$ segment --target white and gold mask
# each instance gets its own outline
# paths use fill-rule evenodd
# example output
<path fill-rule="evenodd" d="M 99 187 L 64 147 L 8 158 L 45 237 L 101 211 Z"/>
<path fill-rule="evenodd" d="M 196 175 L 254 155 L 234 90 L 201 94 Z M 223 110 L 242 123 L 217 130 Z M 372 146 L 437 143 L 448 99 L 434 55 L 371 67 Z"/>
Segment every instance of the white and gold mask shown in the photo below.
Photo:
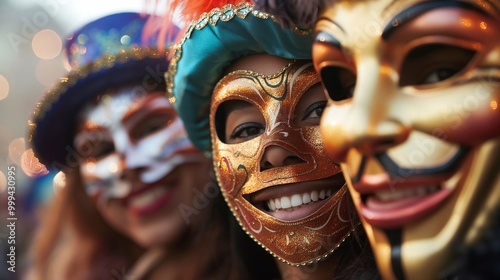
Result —
<path fill-rule="evenodd" d="M 341 162 L 351 194 L 374 251 L 380 271 L 385 279 L 437 279 L 449 276 L 457 250 L 474 242 L 491 221 L 491 212 L 500 203 L 500 83 L 500 6 L 497 1 L 335 1 L 321 12 L 315 28 L 316 36 L 313 48 L 313 59 L 330 99 L 321 121 L 321 134 L 326 149 L 334 160 Z"/>

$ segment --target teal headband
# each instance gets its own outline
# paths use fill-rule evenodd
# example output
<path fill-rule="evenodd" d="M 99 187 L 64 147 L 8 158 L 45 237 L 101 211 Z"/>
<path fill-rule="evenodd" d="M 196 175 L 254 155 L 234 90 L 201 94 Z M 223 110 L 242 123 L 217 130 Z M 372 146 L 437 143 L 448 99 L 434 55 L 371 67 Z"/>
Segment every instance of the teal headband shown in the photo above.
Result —
<path fill-rule="evenodd" d="M 183 121 L 188 134 L 194 145 L 203 151 L 211 152 L 209 117 L 211 98 L 215 86 L 222 77 L 225 69 L 235 60 L 245 55 L 263 53 L 290 59 L 311 59 L 311 48 L 313 40 L 309 33 L 296 28 L 292 29 L 285 29 L 278 24 L 271 15 L 256 10 L 248 3 L 241 3 L 236 6 L 228 5 L 203 14 L 198 21 L 193 21 L 181 41 L 174 48 L 174 53 L 166 77 L 168 93 L 173 104 Z"/>

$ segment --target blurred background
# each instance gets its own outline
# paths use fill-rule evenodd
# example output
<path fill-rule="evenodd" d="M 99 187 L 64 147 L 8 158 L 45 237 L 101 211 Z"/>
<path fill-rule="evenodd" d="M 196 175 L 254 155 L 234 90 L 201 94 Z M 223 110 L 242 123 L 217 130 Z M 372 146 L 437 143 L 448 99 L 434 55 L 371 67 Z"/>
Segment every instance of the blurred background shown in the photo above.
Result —
<path fill-rule="evenodd" d="M 48 202 L 53 194 L 52 181 L 54 174 L 48 174 L 46 169 L 37 160 L 25 139 L 27 132 L 27 122 L 38 99 L 64 75 L 68 69 L 64 62 L 62 51 L 66 37 L 83 25 L 98 18 L 112 13 L 132 11 L 139 12 L 144 11 L 144 0 L 130 0 L 124 1 L 106 0 L 0 0 L 0 204 L 0 279 L 18 279 L 22 274 L 22 269 L 25 265 L 23 257 L 29 244 L 33 229 L 37 224 L 37 212 L 40 206 Z M 7 186 L 15 183 L 15 202 L 16 232 L 15 236 L 16 256 L 16 273 L 7 270 L 6 261 L 9 247 L 8 240 L 11 233 L 8 227 L 7 204 Z M 14 178 L 8 176 L 8 168 L 15 168 Z"/>

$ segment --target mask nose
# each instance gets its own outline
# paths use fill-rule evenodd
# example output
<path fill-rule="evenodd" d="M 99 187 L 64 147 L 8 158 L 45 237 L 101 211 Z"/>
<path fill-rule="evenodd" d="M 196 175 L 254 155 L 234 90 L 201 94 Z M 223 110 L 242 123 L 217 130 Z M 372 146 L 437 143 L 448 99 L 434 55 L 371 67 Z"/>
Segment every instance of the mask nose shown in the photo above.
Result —
<path fill-rule="evenodd" d="M 272 145 L 265 148 L 263 155 L 260 162 L 260 171 L 271 169 L 276 167 L 280 167 L 298 164 L 307 163 L 293 152 L 283 147 L 275 145 Z"/>

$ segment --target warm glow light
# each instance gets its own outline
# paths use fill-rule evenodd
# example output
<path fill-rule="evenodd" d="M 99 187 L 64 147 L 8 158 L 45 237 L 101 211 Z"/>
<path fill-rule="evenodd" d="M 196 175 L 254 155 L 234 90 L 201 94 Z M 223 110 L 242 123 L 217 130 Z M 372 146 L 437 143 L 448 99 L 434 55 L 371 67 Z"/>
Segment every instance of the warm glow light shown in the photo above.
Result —
<path fill-rule="evenodd" d="M 472 25 L 472 21 L 469 19 L 464 18 L 464 19 L 461 20 L 461 22 L 464 26 L 469 27 L 473 26 Z"/>
<path fill-rule="evenodd" d="M 57 193 L 63 188 L 64 188 L 66 184 L 66 181 L 65 174 L 61 171 L 54 176 L 53 180 L 53 184 L 54 192 Z"/>
<path fill-rule="evenodd" d="M 50 29 L 45 29 L 38 32 L 33 38 L 32 43 L 32 47 L 33 51 L 37 57 L 48 60 L 57 57 L 60 53 L 62 49 L 62 41 L 59 35 L 54 31 Z"/>
<path fill-rule="evenodd" d="M 0 76 L 0 100 L 6 99 L 5 98 L 8 96 L 9 92 L 9 83 L 5 77 L 1 75 Z"/>
<path fill-rule="evenodd" d="M 490 107 L 494 110 L 496 110 L 498 108 L 498 104 L 497 101 L 491 101 L 490 103 Z"/>
<path fill-rule="evenodd" d="M 36 158 L 32 149 L 28 149 L 22 154 L 21 159 L 21 168 L 23 169 L 24 173 L 30 177 L 36 177 L 45 175 L 49 172 L 48 171 L 44 165 L 40 163 L 38 159 Z"/>
<path fill-rule="evenodd" d="M 113 173 L 116 173 L 118 170 L 118 165 L 115 163 L 113 163 L 109 165 L 109 171 Z"/>
<path fill-rule="evenodd" d="M 21 165 L 21 157 L 22 155 L 25 151 L 25 142 L 24 138 L 20 138 L 14 139 L 9 145 L 8 153 L 11 160 L 18 165 Z"/>
<path fill-rule="evenodd" d="M 487 23 L 485 22 L 481 22 L 479 25 L 481 29 L 485 30 L 486 28 L 487 30 Z"/>
<path fill-rule="evenodd" d="M 0 172 L 0 194 L 4 192 L 5 192 L 5 191 L 7 187 L 7 183 L 6 178 L 3 172 L 1 170 Z"/>
<path fill-rule="evenodd" d="M 94 162 L 89 162 L 85 164 L 87 165 L 86 166 L 87 172 L 92 173 L 94 173 L 96 169 L 96 166 Z"/>

